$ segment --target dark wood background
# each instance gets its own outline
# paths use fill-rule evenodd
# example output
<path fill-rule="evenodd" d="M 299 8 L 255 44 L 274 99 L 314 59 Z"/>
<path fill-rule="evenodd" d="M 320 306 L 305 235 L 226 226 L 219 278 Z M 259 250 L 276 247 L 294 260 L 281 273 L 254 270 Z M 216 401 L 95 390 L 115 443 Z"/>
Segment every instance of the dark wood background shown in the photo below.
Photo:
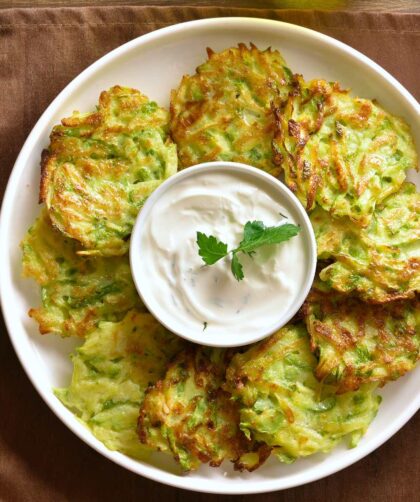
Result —
<path fill-rule="evenodd" d="M 388 442 L 363 460 L 339 473 L 314 483 L 282 492 L 252 496 L 215 496 L 188 492 L 164 486 L 126 471 L 102 457 L 74 436 L 53 414 L 41 400 L 25 375 L 12 348 L 3 322 L 0 317 L 0 501 L 11 502 L 111 501 L 192 502 L 209 502 L 215 500 L 246 502 L 287 502 L 360 502 L 420 502 L 420 485 L 419 481 L 420 461 L 419 447 L 420 415 L 416 415 L 407 425 Z M 29 89 L 4 88 L 8 77 L 0 66 L 0 130 L 1 159 L 0 166 L 0 199 L 18 150 L 40 112 L 61 87 L 82 68 L 70 67 L 55 89 L 47 88 L 41 95 L 44 102 L 33 105 Z M 290 7 L 338 9 L 351 12 L 374 11 L 420 13 L 420 0 L 371 0 L 316 0 L 312 1 L 252 0 L 177 0 L 176 5 L 209 5 L 281 9 Z M 0 0 L 0 8 L 13 7 L 138 4 L 149 5 L 171 5 L 171 0 L 150 0 L 146 2 L 123 1 L 41 0 L 30 2 L 22 0 Z M 25 108 L 25 114 L 16 127 L 9 127 L 10 118 L 4 116 L 4 110 L 13 110 L 10 96 L 20 96 L 21 104 L 15 107 Z M 36 64 L 28 60 L 29 83 L 35 78 Z M 420 78 L 419 67 L 411 69 Z M 16 56 L 17 66 L 23 62 Z M 0 29 L 0 58 L 2 53 Z M 9 60 L 9 68 L 15 64 Z M 27 44 L 25 50 L 31 51 Z M 416 19 L 420 22 L 420 14 Z"/>

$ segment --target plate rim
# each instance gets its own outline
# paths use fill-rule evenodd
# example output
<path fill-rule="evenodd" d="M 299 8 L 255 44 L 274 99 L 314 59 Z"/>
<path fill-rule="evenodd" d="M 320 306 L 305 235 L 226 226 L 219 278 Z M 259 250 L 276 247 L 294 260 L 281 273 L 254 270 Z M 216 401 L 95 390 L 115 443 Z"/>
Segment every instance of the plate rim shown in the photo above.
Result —
<path fill-rule="evenodd" d="M 47 392 L 35 374 L 31 374 L 24 348 L 13 334 L 13 316 L 6 307 L 7 287 L 13 285 L 6 280 L 10 272 L 9 261 L 9 250 L 6 244 L 6 222 L 11 219 L 10 213 L 13 206 L 12 190 L 25 166 L 21 160 L 37 141 L 39 131 L 57 106 L 81 83 L 102 67 L 132 48 L 139 47 L 163 36 L 201 26 L 240 24 L 270 25 L 286 31 L 296 31 L 336 47 L 367 66 L 376 73 L 383 77 L 417 114 L 420 119 L 420 105 L 407 89 L 382 67 L 360 52 L 346 44 L 320 32 L 294 24 L 276 20 L 247 17 L 222 17 L 188 21 L 168 26 L 137 37 L 114 49 L 91 64 L 66 85 L 47 107 L 35 124 L 26 139 L 17 157 L 7 183 L 0 214 L 0 265 L 0 297 L 3 316 L 8 334 L 15 352 L 28 378 L 48 407 L 72 432 L 87 444 L 108 459 L 126 469 L 150 479 L 173 487 L 205 493 L 222 494 L 255 494 L 287 489 L 306 484 L 333 474 L 351 465 L 372 452 L 393 436 L 416 412 L 420 407 L 420 392 L 405 408 L 400 418 L 380 432 L 366 444 L 360 445 L 355 450 L 348 450 L 345 457 L 327 469 L 322 465 L 317 466 L 312 473 L 297 473 L 287 480 L 281 477 L 267 480 L 256 481 L 249 479 L 239 486 L 220 485 L 209 477 L 209 482 L 203 486 L 203 480 L 191 477 L 180 476 L 141 461 L 134 460 L 118 452 L 109 450 L 92 435 L 88 429 L 81 424 L 73 414 L 57 401 L 53 393 Z"/>

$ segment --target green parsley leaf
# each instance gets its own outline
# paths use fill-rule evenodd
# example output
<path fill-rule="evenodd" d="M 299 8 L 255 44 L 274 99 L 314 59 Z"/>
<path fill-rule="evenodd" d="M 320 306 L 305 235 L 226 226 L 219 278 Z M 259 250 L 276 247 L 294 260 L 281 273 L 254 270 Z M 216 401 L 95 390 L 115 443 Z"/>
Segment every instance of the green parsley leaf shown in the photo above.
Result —
<path fill-rule="evenodd" d="M 254 221 L 252 222 L 247 222 L 244 228 L 244 237 L 237 248 L 233 251 L 237 252 L 241 251 L 249 255 L 251 255 L 257 248 L 267 244 L 277 244 L 285 241 L 297 235 L 301 230 L 299 226 L 287 223 L 279 226 L 271 227 L 266 227 L 262 221 Z"/>
<path fill-rule="evenodd" d="M 208 236 L 201 232 L 197 232 L 197 239 L 196 241 L 199 248 L 199 254 L 207 265 L 211 265 L 228 255 L 227 244 L 223 243 L 213 236 Z"/>
<path fill-rule="evenodd" d="M 243 269 L 242 265 L 239 260 L 236 252 L 232 253 L 231 270 L 235 278 L 239 281 L 241 281 L 244 277 Z"/>
<path fill-rule="evenodd" d="M 300 232 L 301 228 L 296 225 L 288 223 L 282 225 L 270 227 L 266 227 L 262 221 L 248 221 L 244 227 L 244 231 L 243 238 L 238 247 L 235 249 L 228 251 L 227 244 L 220 241 L 214 236 L 208 236 L 202 232 L 197 232 L 197 243 L 199 250 L 199 254 L 207 265 L 212 265 L 232 252 L 231 269 L 232 273 L 238 281 L 242 280 L 244 277 L 243 267 L 238 257 L 239 251 L 252 256 L 256 249 L 264 245 L 271 244 L 277 244 L 286 241 L 295 236 Z"/>

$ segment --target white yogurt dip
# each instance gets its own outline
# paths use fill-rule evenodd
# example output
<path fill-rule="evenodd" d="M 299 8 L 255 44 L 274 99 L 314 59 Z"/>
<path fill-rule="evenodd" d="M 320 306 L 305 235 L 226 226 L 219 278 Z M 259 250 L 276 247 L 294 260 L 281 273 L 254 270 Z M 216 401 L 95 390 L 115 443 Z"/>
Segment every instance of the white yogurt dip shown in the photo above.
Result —
<path fill-rule="evenodd" d="M 307 236 L 304 231 L 282 244 L 268 245 L 258 248 L 252 258 L 242 253 L 237 254 L 243 266 L 244 280 L 237 281 L 230 270 L 230 255 L 211 266 L 205 265 L 198 253 L 196 238 L 197 231 L 214 236 L 228 244 L 228 249 L 236 248 L 243 237 L 244 226 L 248 221 L 261 220 L 267 227 L 287 223 L 301 224 L 299 213 L 286 197 L 282 197 L 278 190 L 263 179 L 250 176 L 247 172 L 214 168 L 210 170 L 196 170 L 194 175 L 185 177 L 162 191 L 141 223 L 138 240 L 132 243 L 131 253 L 138 255 L 137 265 L 132 258 L 132 266 L 139 267 L 136 283 L 147 306 L 169 328 L 181 334 L 185 332 L 196 333 L 202 344 L 210 337 L 220 337 L 220 345 L 226 345 L 226 338 L 231 338 L 229 345 L 243 344 L 236 336 L 242 340 L 264 329 L 269 330 L 291 307 L 301 290 L 308 272 L 308 255 Z"/>

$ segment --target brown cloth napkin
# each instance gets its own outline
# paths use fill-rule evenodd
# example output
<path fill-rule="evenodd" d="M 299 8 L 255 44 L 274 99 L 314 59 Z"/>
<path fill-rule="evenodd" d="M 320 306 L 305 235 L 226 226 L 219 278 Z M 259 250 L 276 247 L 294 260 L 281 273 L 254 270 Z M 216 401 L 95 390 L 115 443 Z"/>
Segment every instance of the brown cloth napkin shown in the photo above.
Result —
<path fill-rule="evenodd" d="M 389 71 L 418 98 L 420 97 L 419 70 L 420 38 L 420 15 L 400 14 L 333 12 L 172 6 L 168 7 L 121 7 L 6 9 L 0 11 L 0 191 L 2 197 L 14 161 L 26 137 L 41 113 L 62 88 L 82 70 L 105 53 L 129 40 L 156 29 L 187 20 L 225 16 L 246 16 L 276 19 L 302 25 L 332 36 L 365 53 Z M 49 411 L 27 379 L 11 347 L 3 322 L 0 323 L 0 501 L 122 501 L 133 500 L 174 502 L 179 500 L 194 501 L 215 500 L 216 497 L 183 492 L 156 484 L 128 472 L 101 457 L 78 439 Z M 286 500 L 318 502 L 338 499 L 342 502 L 366 500 L 412 501 L 418 497 L 419 449 L 417 443 L 420 423 L 418 415 L 404 429 L 377 451 L 345 471 L 310 485 L 279 493 L 251 497 L 265 502 Z M 251 500 L 247 497 L 223 497 L 223 500 Z"/>

